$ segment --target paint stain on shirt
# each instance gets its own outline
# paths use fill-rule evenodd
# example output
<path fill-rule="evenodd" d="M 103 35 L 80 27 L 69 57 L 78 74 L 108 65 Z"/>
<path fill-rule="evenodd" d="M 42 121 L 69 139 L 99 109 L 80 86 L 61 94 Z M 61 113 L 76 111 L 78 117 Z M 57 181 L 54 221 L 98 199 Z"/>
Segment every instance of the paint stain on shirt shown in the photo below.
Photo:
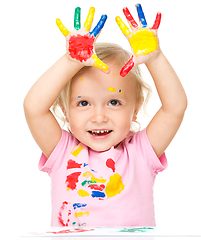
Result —
<path fill-rule="evenodd" d="M 107 196 L 110 197 L 112 197 L 118 194 L 120 194 L 123 189 L 124 189 L 125 185 L 123 184 L 121 176 L 117 173 L 113 174 L 115 175 L 110 176 L 109 182 L 107 183 L 105 191 Z"/>
<path fill-rule="evenodd" d="M 106 165 L 107 167 L 112 169 L 113 172 L 115 172 L 115 163 L 113 159 L 109 158 L 108 160 L 107 158 Z"/>
<path fill-rule="evenodd" d="M 73 160 L 69 159 L 71 160 L 68 160 L 67 169 L 77 168 L 81 168 L 82 164 L 79 164 Z"/>
<path fill-rule="evenodd" d="M 90 196 L 90 194 L 84 190 L 82 189 L 80 189 L 80 191 L 79 189 L 77 193 L 82 197 Z"/>
<path fill-rule="evenodd" d="M 67 176 L 66 182 L 67 184 L 67 188 L 70 188 L 72 190 L 76 189 L 76 183 L 78 183 L 78 177 L 80 176 L 81 172 L 77 172 L 73 173 Z"/>
<path fill-rule="evenodd" d="M 58 220 L 62 227 L 63 226 L 68 226 L 68 224 L 70 221 L 69 217 L 71 214 L 71 210 L 68 210 L 68 202 L 64 201 L 62 204 L 62 207 L 61 205 L 60 210 L 58 214 Z"/>
<path fill-rule="evenodd" d="M 91 197 L 92 196 L 94 198 L 104 198 L 105 197 L 105 193 L 100 191 L 92 191 Z"/>
<path fill-rule="evenodd" d="M 76 218 L 80 217 L 89 216 L 90 214 L 87 210 L 86 212 L 80 211 L 82 212 L 75 212 L 75 216 Z"/>
<path fill-rule="evenodd" d="M 83 146 L 80 144 L 79 144 L 73 148 L 71 152 L 71 154 L 75 157 L 77 157 L 79 153 L 83 150 Z"/>

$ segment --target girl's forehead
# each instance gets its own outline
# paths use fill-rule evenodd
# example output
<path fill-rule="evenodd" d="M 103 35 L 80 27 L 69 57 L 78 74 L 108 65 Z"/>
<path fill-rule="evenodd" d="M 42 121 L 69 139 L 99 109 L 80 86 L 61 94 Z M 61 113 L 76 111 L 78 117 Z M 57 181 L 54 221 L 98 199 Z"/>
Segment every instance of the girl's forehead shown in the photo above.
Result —
<path fill-rule="evenodd" d="M 80 73 L 75 76 L 72 82 L 72 87 L 71 91 L 81 90 L 85 90 L 88 89 L 92 90 L 95 88 L 99 89 L 99 90 L 103 89 L 105 90 L 106 89 L 111 92 L 115 92 L 117 91 L 121 93 L 124 91 L 128 91 L 134 88 L 135 84 L 134 82 L 135 80 L 128 77 L 121 77 L 119 73 L 120 69 L 116 67 L 114 67 L 110 68 L 110 73 L 108 74 L 104 73 L 97 69 L 93 67 L 85 71 Z"/>

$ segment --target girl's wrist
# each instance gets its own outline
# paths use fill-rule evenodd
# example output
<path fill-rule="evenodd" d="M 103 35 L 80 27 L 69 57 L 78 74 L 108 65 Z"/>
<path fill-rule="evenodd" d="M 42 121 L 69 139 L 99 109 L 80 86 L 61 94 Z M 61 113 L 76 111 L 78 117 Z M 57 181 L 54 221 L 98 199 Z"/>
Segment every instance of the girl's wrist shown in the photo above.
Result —
<path fill-rule="evenodd" d="M 64 53 L 66 54 L 64 55 L 67 61 L 68 61 L 68 65 L 69 63 L 73 69 L 77 69 L 78 71 L 82 68 L 84 67 L 82 63 L 73 59 L 70 57 L 69 57 L 68 53 Z"/>
<path fill-rule="evenodd" d="M 160 49 L 156 51 L 153 55 L 145 64 L 148 68 L 150 66 L 154 64 L 152 63 L 156 63 L 154 62 L 158 61 L 159 58 L 161 58 L 159 57 L 163 55 L 162 51 Z"/>

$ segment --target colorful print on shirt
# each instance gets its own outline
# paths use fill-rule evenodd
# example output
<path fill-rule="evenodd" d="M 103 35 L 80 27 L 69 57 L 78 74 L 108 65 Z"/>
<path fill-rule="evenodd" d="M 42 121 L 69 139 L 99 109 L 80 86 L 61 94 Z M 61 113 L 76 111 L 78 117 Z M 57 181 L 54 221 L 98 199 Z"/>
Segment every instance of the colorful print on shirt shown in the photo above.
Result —
<path fill-rule="evenodd" d="M 71 150 L 71 154 L 73 159 L 68 159 L 66 169 L 70 172 L 66 177 L 65 185 L 66 183 L 66 191 L 72 191 L 76 199 L 83 199 L 83 202 L 72 202 L 64 201 L 61 206 L 58 215 L 58 220 L 61 226 L 69 226 L 69 222 L 73 220 L 72 225 L 84 226 L 84 222 L 80 225 L 76 219 L 90 216 L 90 211 L 87 210 L 87 199 L 90 198 L 95 200 L 93 201 L 103 201 L 107 199 L 115 196 L 123 191 L 125 186 L 123 183 L 122 178 L 116 171 L 115 166 L 115 161 L 111 158 L 105 159 L 105 168 L 110 169 L 111 175 L 106 177 L 99 175 L 98 169 L 90 169 L 89 164 L 87 163 L 80 163 L 76 161 L 77 156 L 80 154 L 83 149 L 83 145 L 79 144 Z"/>

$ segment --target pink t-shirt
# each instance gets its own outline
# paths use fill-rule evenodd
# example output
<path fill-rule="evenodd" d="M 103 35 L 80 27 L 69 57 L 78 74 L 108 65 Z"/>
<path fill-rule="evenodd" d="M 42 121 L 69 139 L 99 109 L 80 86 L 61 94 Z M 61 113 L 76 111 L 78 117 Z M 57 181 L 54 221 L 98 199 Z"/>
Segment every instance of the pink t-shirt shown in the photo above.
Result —
<path fill-rule="evenodd" d="M 158 159 L 146 135 L 146 128 L 142 131 L 134 134 L 134 136 L 126 139 L 116 148 L 113 147 L 109 150 L 105 152 L 96 152 L 79 142 L 73 135 L 62 129 L 62 136 L 58 144 L 48 159 L 42 154 L 39 164 L 39 169 L 48 173 L 51 178 L 52 215 L 51 226 L 94 226 L 98 227 L 103 226 L 155 226 L 154 202 L 153 197 L 153 187 L 156 174 L 167 167 L 167 162 L 165 153 Z"/>

